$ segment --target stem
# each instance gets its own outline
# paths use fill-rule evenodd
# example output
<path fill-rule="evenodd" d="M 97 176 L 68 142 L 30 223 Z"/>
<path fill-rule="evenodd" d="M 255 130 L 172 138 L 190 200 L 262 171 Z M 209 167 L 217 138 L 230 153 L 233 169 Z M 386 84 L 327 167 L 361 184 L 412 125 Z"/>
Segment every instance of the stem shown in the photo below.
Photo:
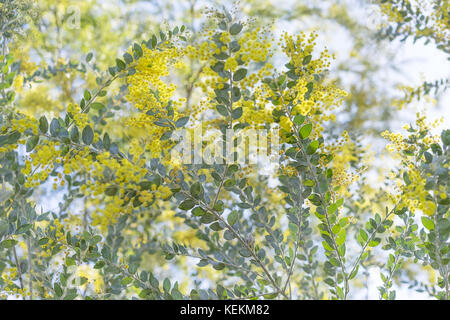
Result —
<path fill-rule="evenodd" d="M 96 92 L 97 93 L 93 94 L 90 100 L 86 102 L 86 104 L 82 110 L 81 109 L 81 113 L 84 113 L 88 111 L 89 109 L 89 107 L 94 101 L 98 95 L 103 89 L 107 87 L 116 79 L 117 79 L 120 74 L 120 72 L 118 72 L 118 73 L 105 82 Z M 74 118 L 69 124 L 67 127 L 67 130 L 72 126 L 75 121 Z M 127 71 L 128 69 L 127 67 L 126 69 L 122 71 Z"/>
<path fill-rule="evenodd" d="M 339 263 L 342 273 L 344 281 L 345 286 L 344 291 L 344 300 L 346 300 L 349 290 L 348 277 L 343 259 L 339 251 L 331 225 L 329 218 L 328 211 L 324 195 L 319 189 L 317 190 L 323 210 L 324 210 L 327 227 L 332 240 L 333 248 L 337 255 Z M 294 129 L 294 134 L 296 138 L 296 143 L 306 161 L 309 170 L 315 182 L 318 189 L 319 183 L 319 182 L 316 174 L 305 151 L 299 135 L 299 130 L 298 126 L 294 123 L 292 115 L 284 100 L 282 93 L 277 83 L 277 88 L 280 94 L 283 104 L 283 106 L 289 117 L 289 118 L 293 125 Z"/>
<path fill-rule="evenodd" d="M 87 198 L 84 198 L 84 210 L 83 215 L 82 228 L 82 232 L 86 231 L 88 215 L 87 202 Z"/>
<path fill-rule="evenodd" d="M 14 246 L 12 250 L 13 252 L 15 262 L 19 278 L 20 286 L 23 291 L 24 287 L 22 276 L 21 270 L 17 254 L 15 246 Z"/>
<path fill-rule="evenodd" d="M 261 274 L 255 271 L 239 266 L 233 263 L 230 263 L 232 262 L 231 259 L 230 259 L 231 262 L 220 261 L 214 259 L 210 257 L 207 258 L 211 260 L 220 263 L 222 263 L 230 267 L 231 267 L 242 270 L 243 271 L 253 273 L 261 277 L 261 278 L 265 278 Z M 181 253 L 176 253 L 176 252 L 172 250 L 173 251 L 169 252 L 175 255 L 180 255 L 193 258 L 199 259 L 201 260 L 206 258 L 193 254 L 189 253 L 185 254 Z"/>
<path fill-rule="evenodd" d="M 439 267 L 439 271 L 443 279 L 445 288 L 445 300 L 449 300 L 449 293 L 448 272 L 448 266 L 443 264 L 441 259 L 440 250 L 441 241 L 439 233 L 436 229 L 438 225 L 438 221 L 437 218 L 438 214 L 437 212 L 438 204 L 436 198 L 436 192 L 435 190 L 434 192 L 433 199 L 436 207 L 436 211 L 433 218 L 434 218 L 435 230 L 434 229 L 435 235 L 434 239 L 436 251 L 435 253 L 437 262 Z M 436 191 L 437 184 L 436 186 L 437 176 L 435 179 L 435 189 Z"/>
<path fill-rule="evenodd" d="M 299 177 L 300 181 L 300 188 L 299 195 L 300 195 L 298 203 L 299 207 L 297 219 L 298 219 L 298 229 L 297 238 L 295 244 L 294 254 L 293 257 L 288 274 L 288 276 L 285 284 L 283 290 L 283 292 L 285 292 L 288 285 L 288 283 L 290 287 L 290 280 L 293 270 L 294 265 L 295 265 L 298 248 L 301 241 L 301 229 L 303 217 L 302 214 L 302 208 L 303 200 L 302 191 L 303 193 L 302 185 L 302 181 L 301 177 Z M 291 297 L 291 289 L 290 291 L 290 299 Z"/>
<path fill-rule="evenodd" d="M 313 288 L 314 294 L 314 299 L 316 300 L 320 300 L 320 296 L 318 290 L 318 288 L 316 282 L 314 278 L 314 271 L 311 260 L 310 260 L 308 256 L 308 265 L 311 270 L 312 274 L 311 275 L 311 280 Z M 302 248 L 305 250 L 306 252 L 306 248 Z"/>
<path fill-rule="evenodd" d="M 275 281 L 272 276 L 264 265 L 261 261 L 256 255 L 253 249 L 249 245 L 235 229 L 227 223 L 227 221 L 220 215 L 203 202 L 193 197 L 188 193 L 184 191 L 181 192 L 189 197 L 204 209 L 212 214 L 225 225 L 228 230 L 233 233 L 233 234 L 238 240 L 245 249 L 249 251 L 251 255 L 259 266 L 261 267 L 271 283 L 277 290 L 281 294 L 287 299 L 289 299 L 287 295 L 284 293 Z"/>
<path fill-rule="evenodd" d="M 275 294 L 276 294 L 280 293 L 276 291 L 275 292 L 265 293 L 253 295 L 254 296 L 249 296 L 241 298 L 233 299 L 236 300 L 246 300 L 254 298 L 257 298 L 263 296 Z"/>
<path fill-rule="evenodd" d="M 368 245 L 372 240 L 376 234 L 377 232 L 378 227 L 384 223 L 393 213 L 395 210 L 397 206 L 394 206 L 394 207 L 384 218 L 377 226 L 368 239 L 364 245 L 359 256 L 358 257 L 350 272 L 349 271 L 349 276 L 351 276 L 359 264 L 360 261 Z"/>
<path fill-rule="evenodd" d="M 31 242 L 29 238 L 28 237 L 26 241 L 27 247 L 28 256 L 29 274 L 29 291 L 30 295 L 29 299 L 32 300 L 33 300 L 33 288 L 32 277 L 33 273 L 32 262 L 32 254 L 31 250 L 32 250 L 31 246 Z"/>
<path fill-rule="evenodd" d="M 221 180 L 219 185 L 218 188 L 217 192 L 211 206 L 213 208 L 215 207 L 217 200 L 218 202 L 219 195 L 223 186 L 224 183 L 227 170 L 227 166 L 226 165 L 225 170 L 223 176 L 221 176 Z"/>

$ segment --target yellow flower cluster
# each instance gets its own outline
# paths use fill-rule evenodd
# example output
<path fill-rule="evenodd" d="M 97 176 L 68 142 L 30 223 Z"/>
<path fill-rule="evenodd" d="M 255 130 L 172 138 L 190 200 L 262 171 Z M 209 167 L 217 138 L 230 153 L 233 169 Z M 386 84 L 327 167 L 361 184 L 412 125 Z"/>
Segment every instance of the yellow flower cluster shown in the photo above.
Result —
<path fill-rule="evenodd" d="M 431 128 L 436 128 L 443 120 L 442 118 L 436 120 L 431 123 L 427 123 L 425 115 L 420 114 L 422 113 L 416 113 L 416 125 L 417 129 L 408 137 L 404 137 L 401 133 L 392 133 L 386 130 L 387 131 L 382 132 L 381 136 L 386 139 L 392 142 L 386 146 L 389 152 L 397 151 L 399 154 L 405 151 L 409 153 L 413 153 L 421 149 L 421 148 L 428 149 L 430 148 L 431 144 L 439 142 L 439 137 L 426 134 L 421 138 L 414 144 L 408 143 L 408 139 L 416 135 L 416 132 L 421 133 L 428 133 Z M 409 126 L 405 125 L 403 129 L 408 130 Z"/>
<path fill-rule="evenodd" d="M 26 181 L 24 185 L 27 188 L 35 187 L 46 181 L 50 173 L 54 170 L 56 165 L 62 161 L 60 157 L 61 153 L 59 147 L 60 143 L 57 141 L 52 141 L 48 140 L 40 143 L 36 146 L 32 153 L 29 154 L 26 159 L 24 169 L 23 167 L 22 172 L 26 177 Z"/>
<path fill-rule="evenodd" d="M 19 119 L 13 119 L 11 122 L 11 126 L 10 130 L 13 131 L 20 131 L 18 132 L 23 133 L 27 130 L 31 130 L 32 134 L 37 134 L 38 132 L 38 124 L 36 120 L 32 118 L 27 116 L 24 116 Z"/>
<path fill-rule="evenodd" d="M 128 76 L 129 92 L 127 99 L 140 111 L 138 115 L 130 117 L 125 123 L 130 129 L 135 131 L 142 127 L 141 133 L 137 135 L 145 138 L 142 140 L 133 140 L 131 148 L 132 154 L 137 158 L 143 154 L 149 149 L 151 153 L 152 157 L 159 157 L 162 151 L 171 147 L 171 143 L 167 140 L 163 141 L 159 138 L 167 131 L 167 127 L 156 126 L 154 121 L 171 120 L 171 113 L 173 113 L 173 122 L 184 116 L 179 110 L 185 101 L 184 97 L 174 101 L 173 97 L 176 87 L 173 83 L 167 84 L 163 78 L 169 76 L 169 68 L 179 63 L 184 51 L 176 47 L 163 46 L 161 49 L 150 49 L 143 45 L 143 55 L 136 63 L 135 68 L 136 72 L 132 75 Z"/>
<path fill-rule="evenodd" d="M 389 22 L 396 23 L 400 23 L 397 28 L 397 33 L 401 34 L 405 33 L 419 38 L 423 36 L 432 38 L 438 44 L 442 43 L 443 45 L 447 44 L 450 34 L 448 26 L 450 7 L 449 1 L 436 1 L 432 0 L 412 1 L 410 0 L 406 1 L 392 0 L 380 4 L 380 8 L 382 12 L 387 18 Z M 420 15 L 425 15 L 427 19 L 422 19 Z M 410 21 L 405 22 L 405 18 L 411 18 Z M 407 12 L 407 17 L 403 14 Z"/>
<path fill-rule="evenodd" d="M 201 77 L 195 84 L 196 87 L 201 89 L 208 98 L 204 100 L 200 101 L 199 105 L 193 107 L 193 119 L 201 119 L 206 122 L 204 118 L 210 117 L 210 110 L 215 109 L 215 105 L 211 104 L 210 101 L 214 101 L 215 89 L 222 89 L 228 85 L 229 79 L 221 77 L 208 66 L 212 66 L 221 61 L 213 55 L 223 53 L 229 55 L 224 61 L 224 71 L 233 73 L 240 69 L 247 69 L 246 77 L 238 82 L 233 82 L 233 86 L 240 88 L 241 92 L 245 90 L 252 92 L 252 99 L 241 99 L 233 103 L 233 109 L 242 107 L 243 113 L 239 120 L 247 123 L 251 125 L 258 125 L 270 122 L 271 118 L 271 108 L 266 102 L 263 87 L 261 83 L 264 77 L 270 75 L 273 67 L 270 63 L 264 63 L 263 67 L 259 63 L 266 62 L 272 56 L 271 47 L 271 38 L 267 36 L 268 29 L 258 27 L 251 31 L 243 32 L 237 35 L 232 35 L 226 31 L 216 33 L 212 31 L 208 31 L 205 41 L 201 43 L 198 47 L 188 46 L 186 52 L 187 57 L 206 62 L 207 67 L 202 68 Z M 213 120 L 209 124 L 215 127 L 220 122 Z M 224 45 L 222 47 L 213 40 L 219 39 Z M 251 72 L 249 67 L 254 68 L 255 72 Z"/>
<path fill-rule="evenodd" d="M 132 75 L 128 76 L 127 80 L 129 85 L 129 93 L 126 98 L 140 110 L 144 112 L 152 110 L 157 114 L 167 115 L 166 107 L 171 99 L 176 88 L 174 84 L 167 84 L 162 78 L 169 75 L 169 66 L 174 64 L 182 54 L 182 51 L 174 47 L 164 47 L 160 49 L 150 49 L 143 45 L 143 55 L 136 63 L 135 68 L 136 72 Z M 175 102 L 174 109 L 179 105 Z"/>
<path fill-rule="evenodd" d="M 29 296 L 31 295 L 31 294 L 27 288 L 22 288 L 24 289 L 18 288 L 16 287 L 15 283 L 18 279 L 18 271 L 16 267 L 10 267 L 12 268 L 5 269 L 2 274 L 1 276 L 4 283 L 4 286 L 3 291 L 1 294 L 1 299 L 5 299 L 10 295 L 15 296 L 13 297 L 18 298 L 22 297 L 24 299 Z"/>
<path fill-rule="evenodd" d="M 59 101 L 52 99 L 52 93 L 49 88 L 49 87 L 39 83 L 32 83 L 30 88 L 22 92 L 18 100 L 18 104 L 22 107 L 21 110 L 24 114 L 31 116 L 35 116 L 37 114 L 42 114 L 49 111 L 47 106 L 52 106 L 52 111 L 56 113 L 63 110 L 63 105 Z"/>
<path fill-rule="evenodd" d="M 392 142 L 386 146 L 390 152 L 396 151 L 400 158 L 403 167 L 399 173 L 400 177 L 407 177 L 407 183 L 402 180 L 397 180 L 397 187 L 399 192 L 395 197 L 399 203 L 398 208 L 408 207 L 413 213 L 418 209 L 427 215 L 433 215 L 436 209 L 436 204 L 430 198 L 430 192 L 425 188 L 427 176 L 421 172 L 416 163 L 414 155 L 419 151 L 423 149 L 428 150 L 433 143 L 438 143 L 439 138 L 430 134 L 431 127 L 436 127 L 441 120 L 437 120 L 432 123 L 427 123 L 425 116 L 417 112 L 416 129 L 407 126 L 403 127 L 411 133 L 406 137 L 399 133 L 393 133 L 386 131 L 382 132 L 382 137 Z"/>
<path fill-rule="evenodd" d="M 73 118 L 75 123 L 79 128 L 83 128 L 87 125 L 88 125 L 88 117 L 87 113 L 85 113 L 81 112 L 81 109 L 79 105 L 70 103 L 67 108 L 67 112 L 71 114 Z"/>
<path fill-rule="evenodd" d="M 93 269 L 92 266 L 84 264 L 79 266 L 78 267 L 76 271 L 76 276 L 86 278 L 87 282 L 81 286 L 82 289 L 86 288 L 89 283 L 93 283 L 94 289 L 96 293 L 100 293 L 102 290 L 104 284 L 103 277 L 102 277 L 97 269 Z"/>
<path fill-rule="evenodd" d="M 330 59 L 331 57 L 327 49 L 321 52 L 319 59 L 312 59 L 312 55 L 316 44 L 315 40 L 319 36 L 313 31 L 308 38 L 304 32 L 299 33 L 295 38 L 287 32 L 285 32 L 282 39 L 281 38 L 279 44 L 283 49 L 283 51 L 291 61 L 295 69 L 296 74 L 298 74 L 301 78 L 306 76 L 308 80 L 313 78 L 313 74 L 319 74 L 326 70 L 330 65 Z M 309 63 L 305 63 L 305 59 L 309 59 Z M 307 68 L 303 68 L 306 64 Z"/>
<path fill-rule="evenodd" d="M 141 190 L 140 182 L 144 181 L 144 177 L 148 172 L 145 166 L 145 162 L 141 160 L 136 163 L 134 163 L 126 159 L 119 160 L 112 157 L 109 152 L 104 152 L 97 156 L 96 162 L 92 162 L 88 168 L 92 168 L 89 172 L 94 181 L 82 187 L 85 195 L 90 195 L 91 198 L 101 196 L 109 189 L 117 189 L 117 193 L 108 197 L 104 206 L 93 213 L 93 225 L 99 225 L 104 227 L 116 222 L 120 214 L 132 212 L 133 206 L 129 203 L 131 199 L 126 190 L 134 190 L 138 193 L 134 196 L 145 206 L 152 204 L 157 199 L 166 199 L 172 194 L 168 187 L 160 185 L 152 184 L 149 190 Z M 105 181 L 105 172 L 104 168 L 108 168 L 113 174 L 108 181 Z"/>
<path fill-rule="evenodd" d="M 247 66 L 251 61 L 257 63 L 266 61 L 271 55 L 270 51 L 272 39 L 266 36 L 266 30 L 262 28 L 258 27 L 253 31 L 245 32 L 238 42 L 241 48 L 237 53 L 242 55 L 242 59 Z"/>
<path fill-rule="evenodd" d="M 407 172 L 410 182 L 411 183 L 407 184 L 399 183 L 398 186 L 401 191 L 400 204 L 398 208 L 407 207 L 414 213 L 418 209 L 422 211 L 426 215 L 430 216 L 434 214 L 436 209 L 436 205 L 433 200 L 428 200 L 427 197 L 429 193 L 425 188 L 426 183 L 426 179 L 422 177 L 419 171 L 411 165 L 410 165 Z"/>
<path fill-rule="evenodd" d="M 314 77 L 324 72 L 329 67 L 331 56 L 326 49 L 322 51 L 317 59 L 313 59 L 312 55 L 316 44 L 315 40 L 318 34 L 312 33 L 308 38 L 303 32 L 295 38 L 287 33 L 285 33 L 279 44 L 290 61 L 290 72 L 294 72 L 297 77 L 294 85 L 284 89 L 280 98 L 269 92 L 269 96 L 273 99 L 287 106 L 288 104 L 292 105 L 292 115 L 300 114 L 304 116 L 308 116 L 311 122 L 314 123 L 314 132 L 312 137 L 318 138 L 323 130 L 323 123 L 327 121 L 335 121 L 335 115 L 331 112 L 342 104 L 343 100 L 347 93 L 334 85 L 317 79 Z M 279 125 L 287 131 L 290 125 L 288 121 L 282 117 Z"/>
<path fill-rule="evenodd" d="M 361 152 L 356 146 L 354 142 L 350 141 L 348 134 L 345 130 L 342 135 L 342 139 L 326 148 L 329 154 L 333 154 L 332 166 L 333 174 L 332 187 L 334 191 L 339 197 L 344 196 L 349 197 L 351 196 L 349 187 L 360 178 L 360 172 L 350 172 L 350 163 L 358 160 L 357 154 Z"/>
<path fill-rule="evenodd" d="M 52 252 L 55 246 L 57 245 L 61 245 L 66 246 L 67 244 L 66 238 L 64 230 L 65 230 L 65 225 L 58 219 L 53 220 L 53 224 L 48 226 L 48 231 L 50 232 L 54 232 L 54 237 L 50 238 L 49 237 L 49 242 L 41 246 L 42 250 L 40 254 L 42 256 L 41 257 L 45 258 L 52 257 L 53 253 Z"/>

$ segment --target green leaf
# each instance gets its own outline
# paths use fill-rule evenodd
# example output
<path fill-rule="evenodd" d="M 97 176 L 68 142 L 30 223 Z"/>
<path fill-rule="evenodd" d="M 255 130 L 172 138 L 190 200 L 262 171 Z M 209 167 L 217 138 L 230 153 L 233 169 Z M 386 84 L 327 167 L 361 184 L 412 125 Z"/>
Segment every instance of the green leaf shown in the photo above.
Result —
<path fill-rule="evenodd" d="M 38 245 L 42 246 L 43 245 L 47 244 L 49 242 L 49 238 L 43 237 L 45 238 L 41 238 L 38 242 Z"/>
<path fill-rule="evenodd" d="M 219 212 L 223 212 L 224 208 L 224 202 L 222 200 L 218 200 L 214 206 L 213 209 Z"/>
<path fill-rule="evenodd" d="M 343 299 L 344 298 L 344 294 L 342 288 L 340 287 L 336 287 L 337 292 L 340 299 Z"/>
<path fill-rule="evenodd" d="M 125 70 L 126 66 L 126 65 L 122 60 L 118 59 L 116 59 L 116 65 L 119 71 Z"/>
<path fill-rule="evenodd" d="M 203 216 L 205 213 L 205 209 L 204 211 L 201 207 L 197 207 L 192 210 L 192 214 L 195 216 Z"/>
<path fill-rule="evenodd" d="M 338 207 L 337 206 L 335 203 L 332 203 L 329 207 L 328 205 L 327 211 L 329 215 L 334 214 L 336 211 Z"/>
<path fill-rule="evenodd" d="M 201 193 L 202 189 L 202 185 L 198 181 L 191 185 L 190 190 L 191 195 L 197 198 Z"/>
<path fill-rule="evenodd" d="M 286 79 L 286 75 L 284 74 L 280 76 L 277 81 L 279 87 L 282 87 Z"/>
<path fill-rule="evenodd" d="M 50 124 L 50 133 L 52 136 L 56 136 L 59 133 L 61 126 L 58 120 L 59 119 L 53 118 Z"/>
<path fill-rule="evenodd" d="M 93 57 L 93 53 L 91 52 L 89 52 L 86 57 L 86 62 L 90 62 L 90 61 Z"/>
<path fill-rule="evenodd" d="M 227 108 L 223 105 L 218 105 L 217 104 L 216 109 L 219 113 L 220 114 L 225 117 L 229 116 L 228 115 L 228 111 Z"/>
<path fill-rule="evenodd" d="M 303 124 L 304 120 L 305 120 L 305 116 L 301 115 L 296 115 L 294 118 L 293 122 L 298 126 L 302 124 Z"/>
<path fill-rule="evenodd" d="M 376 238 L 374 239 L 371 241 L 370 241 L 368 245 L 371 247 L 375 247 L 379 245 L 381 241 L 381 239 L 380 238 Z"/>
<path fill-rule="evenodd" d="M 135 43 L 133 46 L 134 52 L 135 52 L 137 57 L 141 57 L 143 55 L 143 51 L 141 46 L 139 44 Z"/>
<path fill-rule="evenodd" d="M 429 152 L 425 152 L 424 155 L 426 162 L 427 163 L 431 163 L 433 159 L 433 157 Z"/>
<path fill-rule="evenodd" d="M 48 122 L 45 116 L 42 116 L 39 120 L 39 129 L 43 134 L 47 133 L 48 129 Z"/>
<path fill-rule="evenodd" d="M 297 225 L 291 222 L 289 222 L 288 227 L 289 230 L 291 235 L 297 235 L 299 229 Z"/>
<path fill-rule="evenodd" d="M 177 128 L 182 127 L 184 127 L 187 123 L 189 120 L 189 116 L 185 117 L 183 117 L 178 119 L 175 124 L 175 125 Z"/>
<path fill-rule="evenodd" d="M 123 57 L 126 63 L 129 64 L 133 62 L 133 57 L 127 52 L 123 54 Z"/>
<path fill-rule="evenodd" d="M 109 66 L 108 71 L 111 76 L 115 76 L 116 72 L 116 67 L 110 67 Z"/>
<path fill-rule="evenodd" d="M 244 257 L 249 257 L 251 256 L 251 252 L 245 248 L 243 248 L 239 250 L 239 254 Z"/>
<path fill-rule="evenodd" d="M 235 120 L 240 118 L 242 116 L 243 112 L 243 111 L 242 107 L 237 107 L 239 108 L 234 109 L 231 114 L 233 119 Z"/>
<path fill-rule="evenodd" d="M 312 130 L 312 124 L 311 123 L 304 125 L 299 131 L 299 133 L 302 139 L 306 139 L 310 134 Z"/>
<path fill-rule="evenodd" d="M 218 26 L 220 29 L 225 31 L 227 29 L 227 25 L 226 21 L 223 20 L 219 22 L 218 25 Z"/>
<path fill-rule="evenodd" d="M 239 165 L 235 164 L 233 164 L 228 167 L 228 172 L 229 174 L 233 174 L 239 170 Z"/>
<path fill-rule="evenodd" d="M 1 243 L 0 241 L 0 247 L 2 248 L 6 248 L 6 249 L 14 247 L 18 242 L 17 240 L 9 239 L 5 240 L 4 239 Z"/>
<path fill-rule="evenodd" d="M 73 300 L 78 296 L 77 291 L 76 289 L 69 289 L 67 293 L 64 297 L 63 300 Z"/>
<path fill-rule="evenodd" d="M 450 232 L 450 223 L 449 219 L 443 218 L 442 218 L 438 220 L 437 226 L 440 236 L 446 239 L 447 239 Z"/>
<path fill-rule="evenodd" d="M 109 150 L 111 146 L 111 141 L 108 133 L 105 133 L 103 139 L 103 146 L 105 150 Z"/>
<path fill-rule="evenodd" d="M 212 176 L 214 180 L 218 181 L 218 182 L 222 180 L 221 176 L 216 172 L 211 172 L 211 176 Z"/>
<path fill-rule="evenodd" d="M 19 131 L 15 131 L 7 135 L 4 135 L 0 136 L 0 146 L 2 146 L 5 144 L 16 144 L 18 141 L 21 135 L 21 134 Z"/>
<path fill-rule="evenodd" d="M 345 243 L 346 236 L 346 232 L 345 229 L 342 229 L 338 235 L 337 235 L 336 239 L 336 243 L 339 247 L 340 246 Z"/>
<path fill-rule="evenodd" d="M 31 229 L 33 226 L 33 224 L 25 224 L 23 225 L 22 225 L 17 229 L 16 234 L 19 234 L 24 233 Z"/>
<path fill-rule="evenodd" d="M 86 89 L 84 92 L 84 96 L 83 94 L 85 100 L 88 101 L 91 99 L 91 92 L 90 94 L 89 90 Z"/>
<path fill-rule="evenodd" d="M 80 142 L 79 141 L 79 131 L 77 126 L 74 126 L 71 130 L 70 136 L 72 141 L 76 143 Z"/>
<path fill-rule="evenodd" d="M 63 294 L 64 293 L 61 287 L 58 283 L 55 283 L 54 286 L 54 290 L 55 294 L 57 297 L 61 297 Z"/>
<path fill-rule="evenodd" d="M 151 42 L 151 48 L 155 48 L 157 45 L 157 39 L 156 35 L 152 35 Z"/>
<path fill-rule="evenodd" d="M 368 236 L 366 232 L 364 231 L 366 230 L 360 229 L 359 234 L 364 241 L 367 241 L 368 240 Z"/>
<path fill-rule="evenodd" d="M 224 69 L 224 64 L 225 66 L 224 62 L 220 61 L 219 61 L 212 66 L 210 68 L 217 73 L 222 72 Z"/>
<path fill-rule="evenodd" d="M 233 77 L 233 81 L 239 81 L 243 79 L 244 79 L 247 73 L 247 69 L 243 68 L 242 68 L 238 70 L 234 73 Z"/>
<path fill-rule="evenodd" d="M 110 186 L 108 186 L 105 190 L 105 194 L 109 196 L 113 196 L 116 195 L 116 194 L 118 190 L 118 186 L 112 185 Z"/>
<path fill-rule="evenodd" d="M 443 143 L 444 146 L 446 146 L 450 145 L 450 129 L 446 129 L 448 130 L 443 130 L 441 134 L 441 139 Z"/>
<path fill-rule="evenodd" d="M 188 210 L 192 209 L 195 205 L 196 204 L 194 200 L 190 199 L 187 199 L 180 203 L 180 205 L 178 207 L 179 209 L 187 211 Z"/>
<path fill-rule="evenodd" d="M 134 280 L 130 277 L 126 277 L 122 279 L 121 284 L 124 286 L 126 286 L 132 282 Z"/>
<path fill-rule="evenodd" d="M 234 187 L 232 186 L 236 185 L 236 180 L 234 179 L 229 179 L 224 182 L 224 187 L 229 188 Z"/>
<path fill-rule="evenodd" d="M 233 225 L 236 223 L 239 217 L 239 212 L 235 210 L 233 211 L 228 215 L 227 220 L 228 224 L 232 226 Z"/>
<path fill-rule="evenodd" d="M 232 101 L 234 102 L 239 101 L 239 100 L 241 97 L 241 92 L 239 88 L 237 87 L 233 87 L 232 90 Z"/>
<path fill-rule="evenodd" d="M 309 64 L 310 60 L 311 62 L 312 56 L 310 55 L 308 55 L 304 57 L 302 61 L 302 64 L 305 65 Z"/>
<path fill-rule="evenodd" d="M 222 228 L 219 222 L 216 222 L 210 225 L 210 229 L 214 231 L 218 231 L 223 230 L 223 226 Z"/>
<path fill-rule="evenodd" d="M 243 27 L 242 24 L 238 23 L 235 23 L 231 25 L 230 30 L 229 30 L 231 35 L 236 35 L 241 31 Z"/>
<path fill-rule="evenodd" d="M 76 265 L 76 261 L 72 258 L 71 257 L 67 257 L 65 261 L 65 265 L 69 267 L 69 266 L 73 266 Z"/>
<path fill-rule="evenodd" d="M 429 230 L 433 230 L 435 229 L 435 225 L 433 221 L 427 217 L 423 216 L 421 219 L 422 223 L 426 229 L 427 228 Z"/>
<path fill-rule="evenodd" d="M 159 31 L 160 36 L 161 40 L 161 41 L 165 41 L 166 39 L 166 35 L 161 31 Z"/>
<path fill-rule="evenodd" d="M 358 265 L 349 277 L 349 281 L 350 280 L 356 277 L 357 274 L 359 269 L 359 265 Z"/>
<path fill-rule="evenodd" d="M 225 230 L 224 234 L 224 238 L 227 240 L 231 240 L 235 238 L 234 234 L 230 231 L 229 230 Z"/>
<path fill-rule="evenodd" d="M 82 140 L 86 145 L 90 145 L 92 143 L 94 135 L 92 128 L 88 125 L 83 129 L 82 136 Z"/>
<path fill-rule="evenodd" d="M 104 108 L 105 108 L 104 104 L 99 102 L 94 102 L 91 104 L 91 108 L 98 111 Z"/>
<path fill-rule="evenodd" d="M 305 99 L 309 99 L 310 95 L 313 90 L 314 86 L 314 83 L 313 82 L 309 82 L 306 86 L 307 90 L 308 89 L 307 93 L 305 93 Z"/>
<path fill-rule="evenodd" d="M 167 278 L 165 278 L 163 282 L 163 287 L 164 291 L 168 292 L 170 290 L 171 284 L 169 279 Z"/>
<path fill-rule="evenodd" d="M 29 138 L 26 143 L 26 152 L 29 152 L 33 150 L 38 143 L 39 141 L 39 136 L 33 136 Z"/>
<path fill-rule="evenodd" d="M 310 155 L 314 154 L 317 149 L 319 145 L 319 143 L 316 139 L 315 141 L 312 141 L 308 146 L 306 150 L 306 153 Z"/>
<path fill-rule="evenodd" d="M 403 178 L 405 182 L 406 185 L 410 185 L 411 183 L 411 181 L 407 172 L 405 171 L 403 174 Z"/>

